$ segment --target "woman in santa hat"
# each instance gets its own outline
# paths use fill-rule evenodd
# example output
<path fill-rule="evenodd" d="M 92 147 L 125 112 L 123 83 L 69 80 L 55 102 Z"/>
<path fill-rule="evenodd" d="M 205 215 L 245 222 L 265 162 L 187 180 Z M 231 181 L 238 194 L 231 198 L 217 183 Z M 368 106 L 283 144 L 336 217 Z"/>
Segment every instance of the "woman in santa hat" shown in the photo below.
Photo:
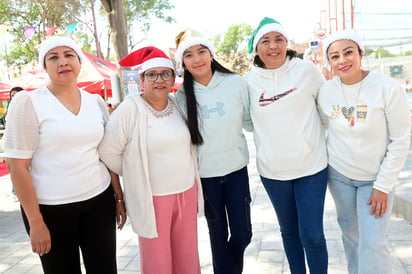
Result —
<path fill-rule="evenodd" d="M 127 67 L 140 66 L 139 73 L 141 84 L 144 90 L 142 94 L 136 93 L 129 94 L 112 114 L 106 128 L 105 134 L 99 148 L 101 159 L 111 171 L 123 176 L 123 192 L 119 183 L 115 189 L 120 189 L 121 196 L 116 196 L 117 203 L 125 203 L 128 215 L 134 232 L 139 235 L 140 263 L 141 274 L 200 274 L 197 231 L 197 213 L 203 214 L 203 202 L 197 166 L 195 149 L 191 142 L 190 134 L 176 101 L 170 93 L 172 91 L 176 75 L 173 63 L 164 52 L 155 47 L 145 47 L 131 53 L 118 63 L 122 66 Z"/>

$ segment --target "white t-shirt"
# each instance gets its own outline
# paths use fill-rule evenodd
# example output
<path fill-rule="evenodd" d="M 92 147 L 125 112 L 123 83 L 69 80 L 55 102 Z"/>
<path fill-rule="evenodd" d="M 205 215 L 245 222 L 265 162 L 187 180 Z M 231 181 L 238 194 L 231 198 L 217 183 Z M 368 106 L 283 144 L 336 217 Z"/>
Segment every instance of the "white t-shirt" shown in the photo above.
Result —
<path fill-rule="evenodd" d="M 170 115 L 159 118 L 156 117 L 148 110 L 147 146 L 148 152 L 149 172 L 151 180 L 152 193 L 156 196 L 167 195 L 181 193 L 192 187 L 195 181 L 195 169 L 191 154 L 191 144 L 189 131 L 180 113 L 170 101 L 168 106 L 174 108 Z"/>
<path fill-rule="evenodd" d="M 5 154 L 7 158 L 31 159 L 31 175 L 39 203 L 51 205 L 69 203 L 81 201 L 94 197 L 104 191 L 110 185 L 110 177 L 106 167 L 99 159 L 97 148 L 103 136 L 105 123 L 108 117 L 103 99 L 98 96 L 81 90 L 81 105 L 79 113 L 75 115 L 65 108 L 47 88 L 43 87 L 35 91 L 18 93 L 13 99 L 6 119 L 8 123 L 4 138 Z"/>

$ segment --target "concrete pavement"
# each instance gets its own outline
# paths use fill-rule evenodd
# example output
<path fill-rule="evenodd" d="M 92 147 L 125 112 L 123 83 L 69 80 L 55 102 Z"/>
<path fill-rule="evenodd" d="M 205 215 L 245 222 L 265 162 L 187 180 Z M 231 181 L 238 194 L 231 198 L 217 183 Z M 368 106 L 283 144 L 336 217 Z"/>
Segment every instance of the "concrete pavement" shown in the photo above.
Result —
<path fill-rule="evenodd" d="M 252 196 L 252 213 L 253 237 L 252 242 L 246 250 L 244 272 L 246 274 L 280 274 L 289 273 L 288 266 L 284 253 L 278 225 L 274 211 L 256 171 L 254 146 L 251 133 L 247 133 L 251 155 L 251 162 L 249 166 L 250 180 L 250 185 Z M 10 274 L 31 273 L 42 273 L 39 258 L 31 252 L 30 244 L 20 217 L 19 203 L 14 201 L 10 195 L 11 186 L 10 177 L 7 175 L 0 178 L 0 273 Z M 389 238 L 392 254 L 393 274 L 412 274 L 412 226 L 403 217 L 398 217 L 393 214 L 390 229 Z M 324 224 L 329 253 L 329 274 L 346 274 L 346 264 L 341 237 L 340 230 L 336 221 L 336 215 L 333 201 L 329 193 L 326 198 Z M 122 231 L 118 231 L 118 264 L 119 274 L 140 273 L 137 235 L 132 232 L 129 222 Z M 212 274 L 211 257 L 206 220 L 202 217 L 199 221 L 199 252 L 203 274 Z M 407 166 L 402 178 L 403 192 L 408 192 L 407 178 L 412 177 L 409 171 L 412 164 L 412 159 Z M 407 198 L 404 198 L 406 204 L 408 205 Z M 399 204 L 400 212 L 403 206 Z"/>

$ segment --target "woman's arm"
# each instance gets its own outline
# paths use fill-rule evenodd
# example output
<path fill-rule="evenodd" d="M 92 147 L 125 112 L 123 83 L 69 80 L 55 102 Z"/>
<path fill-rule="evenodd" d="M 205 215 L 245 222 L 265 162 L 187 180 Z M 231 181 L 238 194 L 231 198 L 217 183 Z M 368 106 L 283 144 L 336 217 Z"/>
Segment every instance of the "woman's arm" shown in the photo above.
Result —
<path fill-rule="evenodd" d="M 49 252 L 51 248 L 51 238 L 50 233 L 44 221 L 41 213 L 29 170 L 31 165 L 31 159 L 24 159 L 8 158 L 7 161 L 14 189 L 27 217 L 30 228 L 30 239 L 33 252 L 38 254 L 41 256 Z"/>
<path fill-rule="evenodd" d="M 127 219 L 127 217 L 125 205 L 123 198 L 123 193 L 120 182 L 119 175 L 109 170 L 110 175 L 111 179 L 111 184 L 115 194 L 116 212 L 116 222 L 118 226 L 118 229 L 122 229 Z"/>

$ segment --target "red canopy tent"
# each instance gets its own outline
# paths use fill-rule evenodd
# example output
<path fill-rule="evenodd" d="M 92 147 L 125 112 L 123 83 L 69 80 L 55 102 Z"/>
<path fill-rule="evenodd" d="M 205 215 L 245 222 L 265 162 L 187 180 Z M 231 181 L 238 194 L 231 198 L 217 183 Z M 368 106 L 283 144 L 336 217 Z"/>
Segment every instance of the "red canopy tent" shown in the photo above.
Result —
<path fill-rule="evenodd" d="M 83 89 L 91 93 L 99 94 L 103 97 L 107 98 L 112 96 L 111 87 L 111 73 L 117 71 L 117 66 L 112 63 L 86 52 L 83 52 L 85 57 L 81 65 L 81 71 L 78 77 L 78 87 Z M 27 72 L 19 78 L 8 83 L 4 83 L 7 87 L 7 95 L 3 91 L 3 87 L 0 88 L 0 98 L 6 98 L 2 100 L 9 100 L 8 92 L 12 86 L 20 86 L 29 91 L 37 89 L 48 84 L 50 80 L 47 73 L 42 70 L 33 70 Z"/>
<path fill-rule="evenodd" d="M 12 87 L 10 84 L 6 83 L 0 82 L 0 100 L 8 100 L 10 99 L 9 92 Z"/>

